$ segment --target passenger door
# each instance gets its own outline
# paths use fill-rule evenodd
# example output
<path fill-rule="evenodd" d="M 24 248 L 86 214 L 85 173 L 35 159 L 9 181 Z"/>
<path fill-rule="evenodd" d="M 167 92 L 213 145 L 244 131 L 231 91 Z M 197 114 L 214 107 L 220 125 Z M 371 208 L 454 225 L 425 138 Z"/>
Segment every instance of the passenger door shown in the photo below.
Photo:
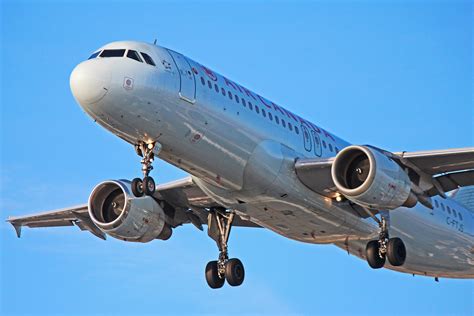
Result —
<path fill-rule="evenodd" d="M 177 67 L 180 76 L 180 80 L 179 95 L 182 99 L 191 103 L 195 103 L 196 91 L 196 87 L 194 74 L 191 67 L 189 63 L 183 55 L 179 53 L 175 52 L 171 50 L 168 50 L 173 60 Z"/>

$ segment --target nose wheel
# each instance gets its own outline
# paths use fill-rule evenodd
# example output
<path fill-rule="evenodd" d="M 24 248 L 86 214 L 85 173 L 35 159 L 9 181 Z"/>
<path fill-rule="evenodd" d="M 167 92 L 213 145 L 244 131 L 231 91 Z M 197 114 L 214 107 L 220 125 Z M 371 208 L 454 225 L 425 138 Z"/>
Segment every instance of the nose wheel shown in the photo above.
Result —
<path fill-rule="evenodd" d="M 151 143 L 147 144 L 141 143 L 135 146 L 137 154 L 142 157 L 141 163 L 142 167 L 143 179 L 137 178 L 133 179 L 131 185 L 132 192 L 136 197 L 140 197 L 144 195 L 152 195 L 155 193 L 156 185 L 154 179 L 148 175 L 153 168 L 152 164 L 154 159 L 154 155 L 153 150 L 155 146 L 155 143 Z"/>
<path fill-rule="evenodd" d="M 209 286 L 214 289 L 221 288 L 224 284 L 226 280 L 229 285 L 234 286 L 238 286 L 242 284 L 244 280 L 245 274 L 244 266 L 240 260 L 236 258 L 229 259 L 228 256 L 228 244 L 227 246 L 233 219 L 235 214 L 220 208 L 212 208 L 209 213 L 208 218 L 208 236 L 215 240 L 219 250 L 219 257 L 217 261 L 211 261 L 206 265 L 205 274 L 206 280 Z"/>
<path fill-rule="evenodd" d="M 381 230 L 379 236 L 379 240 L 375 240 L 369 241 L 366 247 L 366 256 L 369 266 L 374 269 L 378 269 L 384 266 L 387 259 L 392 266 L 399 266 L 403 265 L 406 259 L 406 250 L 405 246 L 403 242 L 400 238 L 389 238 L 387 223 L 386 217 L 382 217 L 381 221 L 379 223 Z"/>

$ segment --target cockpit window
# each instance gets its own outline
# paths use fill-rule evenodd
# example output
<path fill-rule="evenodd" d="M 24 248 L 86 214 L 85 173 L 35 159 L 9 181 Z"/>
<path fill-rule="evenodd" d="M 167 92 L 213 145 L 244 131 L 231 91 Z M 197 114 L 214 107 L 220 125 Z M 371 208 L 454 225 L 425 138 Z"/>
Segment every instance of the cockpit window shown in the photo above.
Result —
<path fill-rule="evenodd" d="M 138 51 L 132 50 L 128 50 L 127 55 L 127 57 L 133 59 L 137 61 L 142 62 L 142 61 L 138 53 L 136 52 Z"/>
<path fill-rule="evenodd" d="M 97 57 L 100 53 L 102 51 L 98 51 L 94 53 L 87 59 L 93 59 Z"/>
<path fill-rule="evenodd" d="M 109 50 L 105 50 L 98 56 L 103 57 L 123 57 L 125 53 L 125 49 L 111 49 Z"/>
<path fill-rule="evenodd" d="M 156 65 L 152 59 L 148 54 L 141 52 L 141 54 L 143 57 L 143 58 L 147 64 L 154 66 L 156 66 Z"/>

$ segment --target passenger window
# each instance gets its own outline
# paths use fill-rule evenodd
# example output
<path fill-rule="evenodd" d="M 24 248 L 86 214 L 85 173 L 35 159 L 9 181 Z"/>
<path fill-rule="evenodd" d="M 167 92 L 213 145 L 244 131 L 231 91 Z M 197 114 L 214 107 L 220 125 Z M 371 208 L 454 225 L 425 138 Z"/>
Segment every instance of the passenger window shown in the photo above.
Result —
<path fill-rule="evenodd" d="M 447 206 L 448 215 L 449 214 L 451 214 L 451 210 L 449 206 Z"/>
<path fill-rule="evenodd" d="M 299 130 L 297 126 L 294 127 L 296 134 L 300 135 L 299 134 Z"/>
<path fill-rule="evenodd" d="M 231 99 L 233 99 L 232 94 L 231 92 L 228 92 L 228 95 L 229 99 L 233 100 Z"/>
<path fill-rule="evenodd" d="M 102 51 L 102 53 L 98 56 L 106 58 L 107 57 L 123 57 L 125 53 L 125 49 L 109 49 L 111 50 L 106 50 Z"/>
<path fill-rule="evenodd" d="M 226 94 L 226 90 L 223 88 L 221 88 L 221 92 L 224 97 Z"/>
<path fill-rule="evenodd" d="M 454 208 L 453 210 L 452 208 L 452 210 L 454 217 L 457 217 L 457 213 Z"/>
<path fill-rule="evenodd" d="M 328 145 L 330 151 L 332 152 L 333 150 L 332 144 L 330 142 Z"/>
<path fill-rule="evenodd" d="M 443 203 L 441 203 L 441 207 L 443 211 L 445 211 L 445 207 Z"/>
<path fill-rule="evenodd" d="M 288 126 L 289 130 L 292 131 L 293 129 L 292 125 L 289 121 Z"/>
<path fill-rule="evenodd" d="M 141 52 L 141 54 L 146 63 L 153 66 L 156 66 L 153 60 L 148 54 Z"/>
<path fill-rule="evenodd" d="M 209 80 L 207 81 L 209 89 L 212 89 L 213 88 L 212 84 Z"/>
<path fill-rule="evenodd" d="M 216 83 L 215 85 L 214 83 L 214 86 L 216 93 L 219 93 L 219 88 Z"/>
<path fill-rule="evenodd" d="M 201 82 L 204 87 L 205 84 L 205 79 L 202 77 L 200 77 Z"/>
<path fill-rule="evenodd" d="M 255 110 L 257 114 L 258 112 L 258 115 L 260 111 L 258 106 L 255 106 Z"/>
<path fill-rule="evenodd" d="M 246 103 L 245 99 L 241 99 L 243 106 L 246 107 Z"/>
<path fill-rule="evenodd" d="M 323 142 L 323 147 L 326 148 L 327 148 L 327 145 L 325 141 L 323 139 L 322 144 Z"/>
<path fill-rule="evenodd" d="M 284 119 L 282 119 L 281 122 L 282 122 L 282 126 L 285 127 L 286 127 L 286 123 Z"/>
<path fill-rule="evenodd" d="M 248 102 L 249 109 L 252 110 L 253 110 L 253 106 L 251 102 Z"/>
<path fill-rule="evenodd" d="M 142 61 L 138 53 L 136 52 L 138 51 L 132 50 L 128 50 L 127 55 L 127 57 L 135 60 L 139 62 L 143 62 Z"/>
<path fill-rule="evenodd" d="M 94 53 L 87 59 L 93 59 L 97 57 L 100 53 L 100 51 Z"/>
<path fill-rule="evenodd" d="M 263 117 L 266 117 L 266 113 L 264 109 L 262 109 L 262 113 Z"/>
<path fill-rule="evenodd" d="M 335 148 L 335 152 L 338 153 L 339 153 L 339 150 L 336 146 Z"/>
<path fill-rule="evenodd" d="M 463 220 L 462 214 L 459 212 L 458 215 L 459 219 L 462 220 Z"/>
<path fill-rule="evenodd" d="M 272 113 L 268 112 L 268 116 L 271 122 L 273 119 Z"/>
<path fill-rule="evenodd" d="M 279 117 L 277 116 L 275 116 L 275 121 L 278 125 L 280 122 L 279 121 Z"/>
<path fill-rule="evenodd" d="M 239 99 L 238 95 L 235 95 L 235 99 L 237 103 L 239 103 Z"/>
<path fill-rule="evenodd" d="M 437 200 L 435 200 L 435 207 L 438 208 L 439 208 L 439 204 Z"/>

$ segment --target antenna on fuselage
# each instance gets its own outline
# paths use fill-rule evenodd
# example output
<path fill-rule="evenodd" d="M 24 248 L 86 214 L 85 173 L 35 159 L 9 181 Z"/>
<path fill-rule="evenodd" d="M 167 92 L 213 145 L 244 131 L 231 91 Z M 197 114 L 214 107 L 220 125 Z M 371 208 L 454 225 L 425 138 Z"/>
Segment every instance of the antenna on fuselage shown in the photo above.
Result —
<path fill-rule="evenodd" d="M 155 46 L 157 42 L 157 41 L 156 37 L 153 43 Z"/>

